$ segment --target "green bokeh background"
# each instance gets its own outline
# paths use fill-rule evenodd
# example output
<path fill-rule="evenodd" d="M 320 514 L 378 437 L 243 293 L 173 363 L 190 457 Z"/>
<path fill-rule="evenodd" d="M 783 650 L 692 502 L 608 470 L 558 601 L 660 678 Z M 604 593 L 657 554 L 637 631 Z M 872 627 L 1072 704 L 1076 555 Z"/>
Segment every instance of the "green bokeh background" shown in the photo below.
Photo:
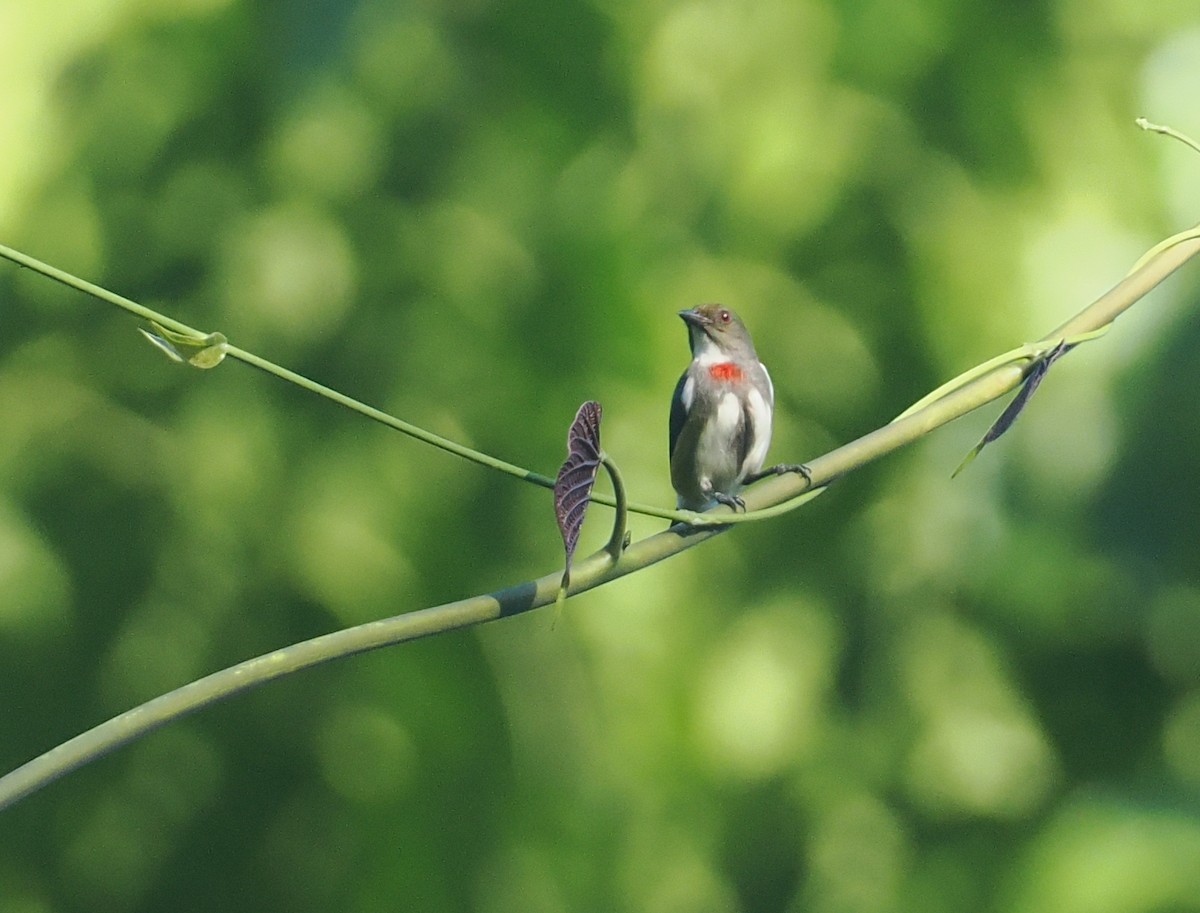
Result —
<path fill-rule="evenodd" d="M 582 399 L 604 403 L 604 438 L 637 500 L 672 503 L 665 458 L 668 396 L 688 356 L 677 309 L 719 299 L 743 313 L 773 374 L 779 398 L 775 457 L 803 460 L 880 425 L 948 376 L 1050 329 L 1119 279 L 1146 247 L 1198 220 L 1200 158 L 1132 127 L 1139 113 L 1200 133 L 1200 22 L 1192 2 L 774 0 L 610 1 L 0 0 L 0 240 L 452 438 L 549 474 L 562 459 L 564 430 Z M 846 480 L 807 509 L 730 535 L 571 602 L 558 626 L 543 612 L 334 664 L 238 697 L 119 751 L 0 814 L 0 913 L 95 911 L 458 911 L 1178 913 L 1200 910 L 1200 418 L 1200 277 L 1191 266 L 1054 372 L 1016 429 L 952 482 L 948 473 L 996 414 L 973 416 Z M 103 719 L 203 674 L 311 635 L 510 584 L 554 569 L 562 559 L 548 494 L 425 447 L 233 362 L 205 373 L 167 364 L 120 311 L 0 264 L 0 765 L 5 771 Z M 604 541 L 607 512 L 597 509 L 581 548 Z M 662 527 L 635 517 L 636 537 Z"/>

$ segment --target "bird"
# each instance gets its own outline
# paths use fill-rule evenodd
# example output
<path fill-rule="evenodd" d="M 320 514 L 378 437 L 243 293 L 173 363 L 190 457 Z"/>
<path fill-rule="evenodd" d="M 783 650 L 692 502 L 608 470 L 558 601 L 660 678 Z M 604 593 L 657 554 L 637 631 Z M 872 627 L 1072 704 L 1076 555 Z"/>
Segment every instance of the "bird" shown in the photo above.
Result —
<path fill-rule="evenodd" d="M 758 357 L 750 334 L 736 312 L 720 304 L 704 304 L 678 313 L 688 328 L 692 360 L 676 385 L 670 411 L 669 440 L 670 471 L 679 509 L 703 511 L 720 503 L 744 511 L 745 503 L 738 495 L 743 486 L 770 474 L 798 472 L 811 482 L 810 471 L 802 464 L 782 464 L 763 470 L 773 430 L 774 390 L 770 374 Z"/>

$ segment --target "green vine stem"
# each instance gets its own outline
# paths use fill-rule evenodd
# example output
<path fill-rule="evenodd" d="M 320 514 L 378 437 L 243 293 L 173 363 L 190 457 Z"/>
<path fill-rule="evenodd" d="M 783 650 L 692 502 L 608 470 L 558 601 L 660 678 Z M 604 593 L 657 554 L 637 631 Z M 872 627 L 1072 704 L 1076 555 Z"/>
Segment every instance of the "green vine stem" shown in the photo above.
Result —
<path fill-rule="evenodd" d="M 224 669 L 135 707 L 67 741 L 0 778 L 0 810 L 11 805 L 66 774 L 146 734 L 216 702 L 293 673 L 340 658 L 529 611 L 554 602 L 561 579 L 560 571 L 499 591 L 352 627 L 289 646 Z M 935 429 L 1009 393 L 1023 380 L 1023 368 L 1009 361 L 959 387 L 918 410 L 809 462 L 814 493 L 836 478 L 911 443 Z M 1200 251 L 1200 237 L 1194 232 L 1154 255 L 1115 287 L 1051 333 L 1046 339 L 1074 338 L 1105 327 Z M 605 548 L 579 562 L 572 574 L 572 593 L 579 593 L 640 570 L 718 535 L 723 529 L 676 526 L 628 546 L 617 563 Z M 773 477 L 747 491 L 747 507 L 770 508 L 804 495 L 808 482 L 793 475 Z M 154 314 L 138 314 L 177 331 L 186 333 L 188 328 L 165 323 Z"/>
<path fill-rule="evenodd" d="M 1175 139 L 1183 143 L 1196 152 L 1200 152 L 1200 145 L 1190 137 L 1168 126 L 1153 123 L 1144 117 L 1139 117 L 1134 121 L 1141 129 L 1161 134 Z"/>
<path fill-rule="evenodd" d="M 1096 339 L 1108 332 L 1111 323 L 1092 331 L 1076 335 L 1068 339 L 1044 340 L 1018 347 L 989 360 L 948 381 L 901 413 L 895 420 L 900 420 L 922 409 L 968 383 L 989 372 L 1006 365 L 1015 364 L 1027 366 L 1035 362 L 1056 346 L 1062 343 L 1072 346 Z"/>
<path fill-rule="evenodd" d="M 7 246 L 0 245 L 0 257 L 36 272 L 48 278 L 118 307 L 162 329 L 169 330 L 178 339 L 192 340 L 196 345 L 205 345 L 215 338 L 220 340 L 221 353 L 334 402 L 385 426 L 465 459 L 547 489 L 553 489 L 555 479 L 473 449 L 433 433 L 366 404 L 228 342 L 222 334 L 203 332 L 170 318 L 132 300 L 52 266 Z M 677 522 L 683 518 L 683 514 L 651 505 L 630 502 L 626 506 L 628 511 Z M 615 508 L 616 501 L 609 495 L 597 494 L 592 500 Z M 148 332 L 147 336 L 162 350 L 161 341 Z"/>
<path fill-rule="evenodd" d="M 600 457 L 601 462 L 610 478 L 613 488 L 615 503 L 615 512 L 612 532 L 609 541 L 603 549 L 611 556 L 614 563 L 620 560 L 621 555 L 628 543 L 627 523 L 628 511 L 628 502 L 623 479 L 615 463 L 607 453 L 601 451 Z"/>

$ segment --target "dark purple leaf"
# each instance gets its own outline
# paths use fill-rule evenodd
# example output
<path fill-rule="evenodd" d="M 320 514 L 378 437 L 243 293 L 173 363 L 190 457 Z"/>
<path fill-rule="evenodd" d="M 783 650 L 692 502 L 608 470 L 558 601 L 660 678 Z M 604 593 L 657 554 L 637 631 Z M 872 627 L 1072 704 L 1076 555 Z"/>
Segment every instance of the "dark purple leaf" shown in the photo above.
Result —
<path fill-rule="evenodd" d="M 564 587 L 569 579 L 571 565 L 600 463 L 600 426 L 602 410 L 600 405 L 592 400 L 581 405 L 569 430 L 567 442 L 568 455 L 557 475 L 554 490 L 555 509 L 566 552 L 566 569 L 564 575 Z"/>
<path fill-rule="evenodd" d="M 1023 385 L 1017 394 L 979 442 L 972 450 L 955 471 L 953 475 L 957 474 L 978 455 L 984 447 L 993 442 L 1009 430 L 1023 411 L 1047 374 L 1052 364 L 1073 348 L 1064 341 L 1054 347 L 1032 365 Z"/>
<path fill-rule="evenodd" d="M 1052 364 L 1072 348 L 1062 341 L 1033 365 L 1021 389 L 987 433 L 981 443 L 985 446 L 994 441 L 1010 429 L 1026 406 L 1044 378 Z"/>

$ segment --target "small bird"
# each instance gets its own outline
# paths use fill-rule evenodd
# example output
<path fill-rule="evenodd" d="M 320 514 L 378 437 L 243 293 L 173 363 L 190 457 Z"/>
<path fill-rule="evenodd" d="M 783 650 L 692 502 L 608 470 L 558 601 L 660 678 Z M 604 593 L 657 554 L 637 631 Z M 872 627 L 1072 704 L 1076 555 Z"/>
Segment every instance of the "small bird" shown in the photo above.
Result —
<path fill-rule="evenodd" d="M 688 327 L 692 361 L 675 388 L 670 415 L 670 473 L 680 509 L 703 511 L 717 503 L 744 510 L 744 503 L 737 493 L 743 486 L 770 474 L 797 472 L 812 480 L 808 468 L 800 464 L 784 464 L 762 471 L 772 435 L 774 395 L 772 380 L 765 366 L 759 361 L 753 342 L 741 319 L 732 310 L 719 304 L 706 304 L 678 313 Z"/>

